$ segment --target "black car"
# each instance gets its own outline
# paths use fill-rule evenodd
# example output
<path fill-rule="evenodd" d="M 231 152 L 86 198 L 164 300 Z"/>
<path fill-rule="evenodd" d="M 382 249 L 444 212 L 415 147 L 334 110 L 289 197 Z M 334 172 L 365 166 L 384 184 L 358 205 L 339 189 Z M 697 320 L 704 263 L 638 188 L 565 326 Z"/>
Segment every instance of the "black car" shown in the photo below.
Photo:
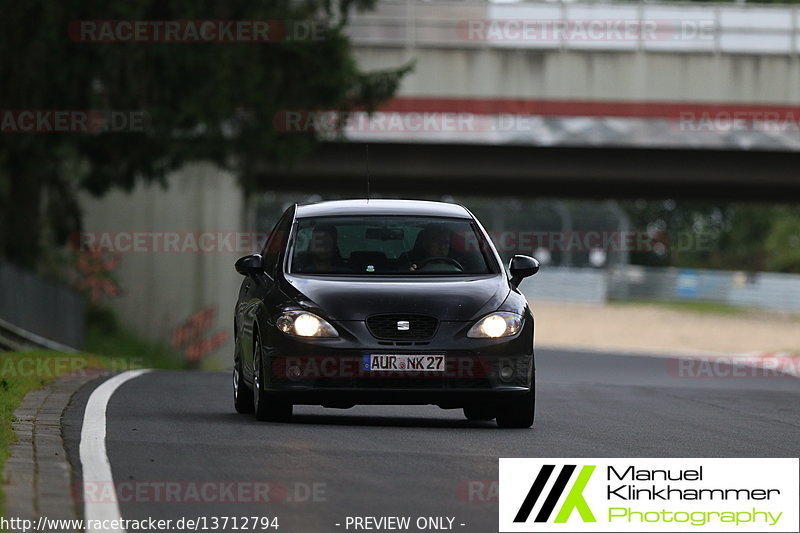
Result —
<path fill-rule="evenodd" d="M 496 420 L 500 427 L 531 427 L 534 417 L 534 320 L 525 298 L 517 288 L 523 278 L 537 273 L 539 266 L 534 258 L 518 255 L 511 260 L 509 278 L 486 231 L 466 207 L 446 203 L 400 200 L 346 200 L 292 206 L 281 216 L 260 254 L 244 256 L 236 262 L 236 270 L 245 277 L 240 289 L 235 312 L 234 397 L 237 412 L 254 412 L 259 420 L 286 421 L 291 415 L 294 403 L 346 408 L 359 404 L 434 404 L 446 409 L 462 407 L 468 420 Z"/>

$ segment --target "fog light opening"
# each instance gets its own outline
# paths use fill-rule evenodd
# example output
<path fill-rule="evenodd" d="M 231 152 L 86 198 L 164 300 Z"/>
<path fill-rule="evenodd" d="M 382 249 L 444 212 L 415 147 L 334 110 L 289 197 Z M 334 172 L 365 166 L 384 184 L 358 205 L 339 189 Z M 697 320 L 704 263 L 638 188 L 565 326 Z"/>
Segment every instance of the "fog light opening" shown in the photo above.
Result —
<path fill-rule="evenodd" d="M 292 365 L 287 368 L 287 377 L 294 380 L 299 379 L 301 376 L 301 372 L 300 368 L 296 365 Z"/>
<path fill-rule="evenodd" d="M 514 373 L 514 369 L 510 366 L 506 365 L 501 368 L 500 373 L 500 378 L 505 381 L 510 381 L 513 377 Z"/>

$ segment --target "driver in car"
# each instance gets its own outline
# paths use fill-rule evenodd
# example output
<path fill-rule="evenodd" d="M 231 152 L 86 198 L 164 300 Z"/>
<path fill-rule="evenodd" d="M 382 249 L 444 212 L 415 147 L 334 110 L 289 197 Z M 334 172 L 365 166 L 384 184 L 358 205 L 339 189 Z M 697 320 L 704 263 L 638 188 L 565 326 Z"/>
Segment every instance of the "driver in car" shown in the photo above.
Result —
<path fill-rule="evenodd" d="M 435 259 L 440 258 L 445 259 L 449 258 L 452 233 L 442 226 L 430 226 L 423 229 L 418 236 L 416 246 L 409 252 L 408 256 L 411 263 L 409 270 L 415 271 L 423 267 L 427 263 L 436 263 Z"/>

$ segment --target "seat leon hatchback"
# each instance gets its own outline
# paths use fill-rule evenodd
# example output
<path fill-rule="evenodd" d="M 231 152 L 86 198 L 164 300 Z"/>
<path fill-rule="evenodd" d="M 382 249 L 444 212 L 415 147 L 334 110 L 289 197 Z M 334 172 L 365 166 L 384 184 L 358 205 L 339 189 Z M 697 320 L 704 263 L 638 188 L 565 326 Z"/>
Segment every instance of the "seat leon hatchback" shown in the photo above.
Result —
<path fill-rule="evenodd" d="M 462 409 L 468 420 L 496 420 L 500 427 L 530 428 L 534 419 L 534 320 L 525 298 L 517 288 L 522 279 L 539 271 L 536 259 L 520 255 L 512 257 L 508 274 L 486 231 L 467 208 L 455 204 L 402 200 L 346 200 L 288 207 L 272 230 L 261 253 L 241 257 L 235 269 L 244 276 L 235 309 L 235 343 L 233 385 L 235 409 L 240 412 L 254 412 L 258 420 L 288 420 L 296 403 L 348 408 L 358 404 L 434 404 L 446 409 Z"/>

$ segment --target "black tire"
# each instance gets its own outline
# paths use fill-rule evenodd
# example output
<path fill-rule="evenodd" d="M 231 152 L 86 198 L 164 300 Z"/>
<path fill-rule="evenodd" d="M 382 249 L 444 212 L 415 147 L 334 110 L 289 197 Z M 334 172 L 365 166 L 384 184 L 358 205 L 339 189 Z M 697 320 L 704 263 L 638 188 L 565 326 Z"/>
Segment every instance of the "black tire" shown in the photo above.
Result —
<path fill-rule="evenodd" d="M 535 397 L 534 390 L 532 387 L 531 390 L 523 395 L 504 401 L 498 405 L 497 416 L 497 423 L 500 428 L 528 428 L 532 426 L 534 421 L 535 403 Z"/>
<path fill-rule="evenodd" d="M 464 406 L 463 410 L 466 418 L 471 421 L 492 421 L 497 415 L 497 411 L 495 405 L 477 404 L 473 404 Z"/>
<path fill-rule="evenodd" d="M 251 389 L 244 380 L 241 369 L 241 363 L 238 358 L 234 364 L 233 377 L 234 408 L 239 413 L 250 413 L 254 412 L 254 397 Z"/>
<path fill-rule="evenodd" d="M 268 393 L 264 389 L 264 385 L 262 377 L 264 369 L 262 359 L 260 339 L 256 331 L 253 338 L 254 350 L 253 393 L 254 412 L 256 419 L 260 421 L 270 421 L 275 422 L 286 421 L 291 418 L 293 407 L 291 403 L 277 397 Z"/>

